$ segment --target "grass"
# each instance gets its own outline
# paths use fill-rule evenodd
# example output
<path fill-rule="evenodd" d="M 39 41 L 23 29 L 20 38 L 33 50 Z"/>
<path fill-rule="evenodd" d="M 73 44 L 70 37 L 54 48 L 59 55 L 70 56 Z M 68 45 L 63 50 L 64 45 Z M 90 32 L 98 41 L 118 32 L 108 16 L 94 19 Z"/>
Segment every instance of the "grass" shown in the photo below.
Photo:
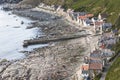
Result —
<path fill-rule="evenodd" d="M 118 15 L 120 12 L 120 8 L 119 6 L 120 0 L 24 0 L 20 3 L 23 4 L 28 4 L 36 6 L 37 5 L 41 2 L 43 2 L 49 5 L 55 4 L 56 5 L 61 5 L 65 8 L 71 8 L 75 10 L 76 11 L 85 11 L 93 13 L 97 15 L 99 13 L 105 13 L 109 15 L 108 20 L 110 22 L 115 23 L 116 19 L 117 19 Z"/>
<path fill-rule="evenodd" d="M 100 79 L 102 75 L 101 73 L 97 75 L 96 75 L 94 79 L 95 80 L 100 80 Z"/>
<path fill-rule="evenodd" d="M 112 50 L 116 52 L 114 53 L 118 54 L 120 51 L 120 41 L 118 42 L 114 45 L 113 44 Z"/>
<path fill-rule="evenodd" d="M 118 42 L 113 46 L 112 50 L 114 50 L 116 54 L 115 53 L 115 57 L 113 57 L 113 59 L 118 56 L 118 57 L 112 65 L 109 70 L 106 76 L 106 79 L 104 80 L 120 80 L 120 73 L 119 75 L 120 71 L 120 55 L 119 57 L 120 49 L 120 41 Z"/>
<path fill-rule="evenodd" d="M 108 72 L 105 80 L 120 80 L 120 57 L 118 57 L 114 63 L 113 63 Z"/>

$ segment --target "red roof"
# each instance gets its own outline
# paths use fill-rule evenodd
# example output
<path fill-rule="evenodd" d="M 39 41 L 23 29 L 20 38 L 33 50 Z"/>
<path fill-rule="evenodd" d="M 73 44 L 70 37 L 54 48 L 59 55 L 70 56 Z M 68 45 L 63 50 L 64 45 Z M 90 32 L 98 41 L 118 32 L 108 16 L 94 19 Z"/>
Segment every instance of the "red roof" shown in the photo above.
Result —
<path fill-rule="evenodd" d="M 79 19 L 83 19 L 83 20 L 87 18 L 86 16 L 79 16 Z"/>
<path fill-rule="evenodd" d="M 99 47 L 103 49 L 105 48 L 105 45 L 103 44 Z"/>
<path fill-rule="evenodd" d="M 95 16 L 92 14 L 87 14 L 83 16 L 79 16 L 79 19 L 84 19 Z"/>
<path fill-rule="evenodd" d="M 81 69 L 82 67 L 82 70 L 89 70 L 89 65 L 82 65 Z"/>
<path fill-rule="evenodd" d="M 102 63 L 90 63 L 89 65 L 89 69 L 92 70 L 102 70 L 103 66 Z"/>
<path fill-rule="evenodd" d="M 85 16 L 89 18 L 89 17 L 93 17 L 95 15 L 91 14 L 86 14 Z"/>

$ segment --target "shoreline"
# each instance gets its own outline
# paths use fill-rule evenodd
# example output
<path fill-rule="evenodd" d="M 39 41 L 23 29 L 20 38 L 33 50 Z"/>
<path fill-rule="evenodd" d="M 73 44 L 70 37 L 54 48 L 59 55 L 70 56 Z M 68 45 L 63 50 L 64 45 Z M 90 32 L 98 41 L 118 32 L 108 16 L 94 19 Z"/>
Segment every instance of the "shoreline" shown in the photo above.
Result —
<path fill-rule="evenodd" d="M 86 37 L 84 38 L 77 39 L 71 40 L 58 42 L 54 45 L 49 46 L 41 48 L 36 49 L 30 53 L 28 52 L 29 55 L 25 58 L 12 63 L 8 66 L 5 67 L 5 70 L 2 70 L 1 75 L 1 76 L 3 80 L 7 80 L 11 78 L 13 80 L 15 80 L 15 78 L 22 79 L 36 80 L 37 79 L 39 80 L 48 79 L 50 78 L 51 80 L 61 79 L 67 79 L 71 80 L 72 78 L 77 71 L 77 69 L 79 69 L 81 65 L 83 60 L 83 56 L 88 54 L 90 52 L 88 44 L 86 42 Z M 23 16 L 28 15 L 30 15 L 26 17 L 30 17 L 32 13 L 33 18 L 34 17 L 39 17 L 38 22 L 37 20 L 33 26 L 34 27 L 40 27 L 45 34 L 46 36 L 41 38 L 53 38 L 60 37 L 64 35 L 74 34 L 80 31 L 76 26 L 77 25 L 71 25 L 66 22 L 66 20 L 62 19 L 55 19 L 51 20 L 51 17 L 51 15 L 42 13 L 43 12 L 33 12 L 33 13 L 28 10 L 24 10 L 26 11 L 20 12 L 20 14 L 24 13 Z M 92 46 L 92 49 L 96 49 L 94 47 L 95 42 L 97 41 L 97 37 L 96 36 L 92 36 L 96 38 L 90 38 L 92 39 L 90 42 L 90 46 Z M 47 20 L 45 17 L 47 16 L 45 15 L 50 16 Z M 5 66 L 3 63 L 0 67 Z M 18 74 L 14 74 L 16 73 L 17 70 L 18 72 Z M 52 16 L 56 17 L 53 14 Z M 35 15 L 37 14 L 38 16 Z M 73 76 L 71 76 L 72 74 Z M 43 16 L 44 15 L 46 16 Z M 41 20 L 42 19 L 44 20 Z M 12 77 L 13 76 L 15 77 Z M 22 77 L 19 77 L 20 76 Z"/>

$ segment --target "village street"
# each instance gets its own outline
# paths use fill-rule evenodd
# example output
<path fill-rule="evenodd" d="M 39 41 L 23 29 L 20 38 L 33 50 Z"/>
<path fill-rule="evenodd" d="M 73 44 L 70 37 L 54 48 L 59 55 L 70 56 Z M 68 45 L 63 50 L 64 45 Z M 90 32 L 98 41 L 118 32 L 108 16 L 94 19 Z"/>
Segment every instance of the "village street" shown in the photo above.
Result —
<path fill-rule="evenodd" d="M 102 75 L 100 79 L 101 80 L 105 80 L 106 76 L 107 73 L 109 69 L 112 64 L 113 63 L 108 63 L 105 67 L 102 73 Z"/>
<path fill-rule="evenodd" d="M 107 73 L 111 66 L 120 55 L 120 52 L 117 57 L 115 57 L 113 61 L 108 63 L 105 67 L 104 72 L 103 70 L 102 75 L 100 79 L 101 80 L 105 80 Z"/>

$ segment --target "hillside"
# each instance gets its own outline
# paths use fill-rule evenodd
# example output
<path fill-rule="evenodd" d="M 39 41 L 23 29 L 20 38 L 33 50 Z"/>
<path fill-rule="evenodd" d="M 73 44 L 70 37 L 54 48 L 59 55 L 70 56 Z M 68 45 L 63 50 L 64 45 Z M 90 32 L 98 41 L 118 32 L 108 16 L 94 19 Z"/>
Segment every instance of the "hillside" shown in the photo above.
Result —
<path fill-rule="evenodd" d="M 108 72 L 105 80 L 120 80 L 120 73 L 119 75 L 120 69 L 120 57 L 118 57 L 111 67 L 110 66 L 109 72 Z"/>
<path fill-rule="evenodd" d="M 120 7 L 118 7 L 120 2 L 120 0 L 22 0 L 24 1 L 20 3 L 23 4 L 28 4 L 36 6 L 37 5 L 41 2 L 43 2 L 50 5 L 52 4 L 61 5 L 65 8 L 71 8 L 77 11 L 86 11 L 91 12 L 95 14 L 97 14 L 101 12 L 102 13 L 107 13 L 109 16 L 108 21 L 113 22 L 111 23 L 115 23 L 116 19 L 117 18 L 119 13 L 120 13 Z"/>
<path fill-rule="evenodd" d="M 86 38 L 74 39 L 76 40 L 63 41 L 56 43 L 55 44 L 51 42 L 47 47 L 40 48 L 30 52 L 25 52 L 26 58 L 12 63 L 8 62 L 4 63 L 0 62 L 1 66 L 0 64 L 1 76 L 0 74 L 1 79 L 0 80 L 46 80 L 75 80 L 79 79 L 80 75 L 79 76 L 78 67 L 80 70 L 80 66 L 82 62 L 83 56 L 85 56 L 92 51 L 93 48 L 96 48 L 99 36 L 90 36 L 90 37 L 89 41 L 86 36 Z M 53 5 L 53 4 L 57 5 L 61 5 L 66 9 L 71 8 L 75 10 L 76 11 L 84 11 L 88 12 L 93 13 L 98 16 L 98 13 L 105 13 L 109 16 L 108 17 L 107 21 L 112 23 L 116 25 L 113 26 L 119 27 L 120 25 L 120 19 L 119 14 L 120 10 L 119 6 L 120 0 L 71 0 L 24 0 L 19 3 L 18 8 L 19 9 L 19 5 L 27 4 L 24 6 L 26 9 L 26 5 L 32 5 L 32 7 L 34 7 L 38 5 L 42 2 L 48 5 Z M 37 36 L 41 38 L 39 39 L 45 39 L 43 38 L 49 39 L 55 37 L 55 38 L 60 37 L 65 35 L 66 36 L 73 34 L 81 34 L 79 29 L 75 27 L 76 25 L 67 24 L 67 21 L 64 20 L 59 18 L 57 19 L 54 15 L 46 13 L 42 11 L 38 11 L 28 10 L 25 9 L 20 7 L 20 9 L 23 9 L 23 10 L 15 10 L 15 12 L 21 15 L 24 15 L 28 17 L 33 17 L 35 20 L 37 17 L 36 23 L 33 23 L 33 26 L 38 28 L 42 30 L 38 30 L 44 32 L 44 34 L 40 34 L 43 36 Z M 120 58 L 118 58 L 114 64 L 113 62 L 113 67 L 112 65 L 109 72 L 108 72 L 106 80 L 115 80 L 120 79 L 119 75 L 120 69 L 120 65 L 118 65 L 120 62 Z M 120 41 L 119 44 L 115 45 L 114 51 L 115 49 L 116 53 L 120 52 Z M 38 34 L 39 35 L 38 31 L 36 34 Z M 16 9 L 16 4 L 15 7 Z"/>

